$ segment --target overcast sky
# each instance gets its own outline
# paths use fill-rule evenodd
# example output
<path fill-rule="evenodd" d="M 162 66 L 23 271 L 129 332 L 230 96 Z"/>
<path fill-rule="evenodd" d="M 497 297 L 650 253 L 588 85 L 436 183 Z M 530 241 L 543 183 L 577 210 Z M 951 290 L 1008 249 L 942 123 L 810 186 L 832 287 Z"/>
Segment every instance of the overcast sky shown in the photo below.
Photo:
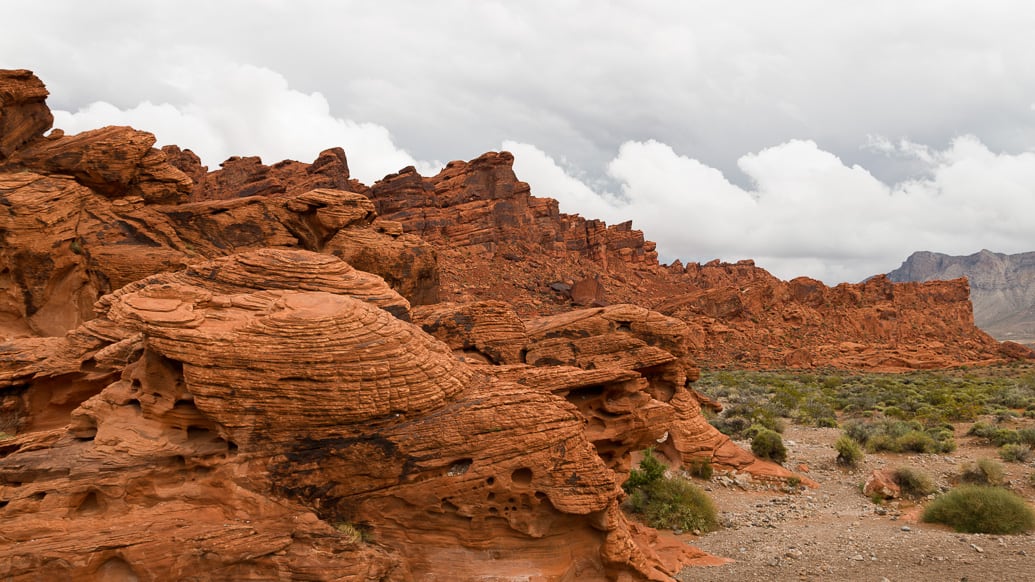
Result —
<path fill-rule="evenodd" d="M 111 124 L 131 125 L 198 153 L 211 170 L 230 155 L 260 155 L 267 164 L 286 158 L 310 161 L 326 147 L 344 146 L 354 175 L 368 184 L 409 164 L 432 175 L 446 162 L 504 148 L 515 153 L 517 176 L 531 184 L 533 194 L 560 199 L 561 210 L 614 223 L 630 219 L 655 242 L 665 262 L 752 259 L 783 279 L 805 274 L 832 284 L 890 271 L 916 249 L 967 255 L 985 248 L 1007 254 L 1035 250 L 1035 4 L 1025 1 L 636 1 L 341 1 L 19 2 L 3 1 L 0 68 L 32 68 L 49 87 L 57 126 L 71 133 Z"/>

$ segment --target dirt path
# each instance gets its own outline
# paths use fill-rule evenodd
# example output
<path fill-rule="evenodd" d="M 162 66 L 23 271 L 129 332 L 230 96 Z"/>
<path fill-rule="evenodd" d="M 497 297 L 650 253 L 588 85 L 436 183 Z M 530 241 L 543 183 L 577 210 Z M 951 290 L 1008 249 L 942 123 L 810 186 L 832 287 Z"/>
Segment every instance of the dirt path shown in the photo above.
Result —
<path fill-rule="evenodd" d="M 977 534 L 959 534 L 941 526 L 918 523 L 919 507 L 905 502 L 878 506 L 860 493 L 861 485 L 874 468 L 909 466 L 925 470 L 941 487 L 950 487 L 949 480 L 963 463 L 983 456 L 996 457 L 995 449 L 973 444 L 974 438 L 961 436 L 965 427 L 957 429 L 958 450 L 950 455 L 922 455 L 868 454 L 858 471 L 846 471 L 835 465 L 832 444 L 839 434 L 839 430 L 789 427 L 783 436 L 789 452 L 787 466 L 792 468 L 803 462 L 810 468 L 808 476 L 821 484 L 820 488 L 794 492 L 774 490 L 745 490 L 716 478 L 706 485 L 720 512 L 721 530 L 700 537 L 682 535 L 691 544 L 717 556 L 732 558 L 733 562 L 722 566 L 687 569 L 680 574 L 680 581 L 729 580 L 811 580 L 934 581 L 963 580 L 989 582 L 1035 580 L 1035 535 L 1004 536 Z M 1031 501 L 1035 496 L 1029 480 L 1032 465 L 1004 464 L 1011 487 Z"/>

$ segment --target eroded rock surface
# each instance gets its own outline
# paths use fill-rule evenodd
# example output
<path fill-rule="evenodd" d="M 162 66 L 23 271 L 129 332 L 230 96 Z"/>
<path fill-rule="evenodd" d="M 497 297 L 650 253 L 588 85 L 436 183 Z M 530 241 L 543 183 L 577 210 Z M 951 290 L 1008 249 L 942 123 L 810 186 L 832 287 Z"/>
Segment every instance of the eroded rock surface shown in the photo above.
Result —
<path fill-rule="evenodd" d="M 588 439 L 581 411 L 551 391 L 482 373 L 454 358 L 449 347 L 359 296 L 377 301 L 388 289 L 371 294 L 369 282 L 345 272 L 322 285 L 338 293 L 279 289 L 306 264 L 320 274 L 327 257 L 298 251 L 254 251 L 130 285 L 97 304 L 101 315 L 64 340 L 66 353 L 77 334 L 94 339 L 78 357 L 33 362 L 0 360 L 12 384 L 46 382 L 125 366 L 107 385 L 73 409 L 62 428 L 29 427 L 5 442 L 0 474 L 6 540 L 33 540 L 0 548 L 4 574 L 18 580 L 45 571 L 55 576 L 100 576 L 113 569 L 148 580 L 200 572 L 230 576 L 308 575 L 318 579 L 474 579 L 490 575 L 537 575 L 547 579 L 623 577 L 666 580 L 683 564 L 711 559 L 687 546 L 670 548 L 664 558 L 640 543 L 650 532 L 629 524 L 619 509 L 619 478 Z M 271 272 L 269 290 L 240 277 L 245 268 L 264 261 Z M 332 526 L 348 523 L 363 528 L 378 544 L 359 542 Z M 155 532 L 167 531 L 176 545 L 151 539 Z M 101 535 L 120 541 L 102 547 Z M 94 478 L 102 465 L 110 478 Z"/>

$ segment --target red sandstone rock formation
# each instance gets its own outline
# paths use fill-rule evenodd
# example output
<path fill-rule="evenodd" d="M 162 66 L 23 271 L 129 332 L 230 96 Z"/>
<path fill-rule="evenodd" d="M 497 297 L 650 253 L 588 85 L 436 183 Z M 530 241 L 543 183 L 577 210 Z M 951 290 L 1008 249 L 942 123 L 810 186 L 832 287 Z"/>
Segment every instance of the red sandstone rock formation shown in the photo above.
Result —
<path fill-rule="evenodd" d="M 0 547 L 5 576 L 97 577 L 113 572 L 149 579 L 207 574 L 232 577 L 312 577 L 318 579 L 469 579 L 510 573 L 554 579 L 620 577 L 666 580 L 687 562 L 711 559 L 687 546 L 671 548 L 666 559 L 638 542 L 650 533 L 629 524 L 619 509 L 620 481 L 588 438 L 580 410 L 543 385 L 487 376 L 453 357 L 448 347 L 390 313 L 405 308 L 405 301 L 374 276 L 358 273 L 326 256 L 303 251 L 259 250 L 148 278 L 107 295 L 97 305 L 99 316 L 63 338 L 27 339 L 8 343 L 0 360 L 7 424 L 19 434 L 3 442 L 0 476 L 6 539 L 20 543 Z M 378 545 L 361 544 L 333 527 L 344 522 L 365 528 Z M 652 429 L 632 424 L 631 436 L 650 436 Z M 150 537 L 168 531 L 166 541 Z"/>
<path fill-rule="evenodd" d="M 887 370 L 945 367 L 986 363 L 1033 354 L 1000 345 L 974 326 L 969 295 L 959 282 L 939 282 L 916 286 L 892 285 L 880 277 L 863 284 L 844 284 L 831 288 L 806 277 L 782 282 L 751 262 L 659 265 L 654 245 L 628 223 L 612 226 L 560 212 L 554 199 L 532 197 L 527 185 L 514 175 L 510 153 L 489 153 L 469 162 L 452 162 L 436 176 L 422 177 L 409 167 L 366 188 L 350 183 L 350 188 L 370 196 L 378 214 L 435 245 L 439 260 L 439 298 L 450 301 L 504 300 L 523 318 L 565 312 L 575 305 L 643 303 L 685 321 L 691 327 L 691 353 L 706 366 L 818 367 L 823 366 Z M 347 169 L 328 161 L 327 151 L 311 166 L 290 161 L 267 168 L 254 159 L 228 161 L 222 172 L 242 166 L 234 172 L 258 178 L 232 180 L 205 178 L 207 197 L 231 198 L 252 192 L 260 181 L 269 192 L 288 192 L 292 182 L 304 182 L 315 168 L 322 168 L 338 185 L 348 181 Z"/>
<path fill-rule="evenodd" d="M 207 180 L 220 187 L 263 182 L 234 163 L 210 179 L 184 150 L 152 150 L 153 136 L 127 128 L 106 128 L 75 136 L 41 137 L 46 128 L 17 118 L 37 102 L 20 98 L 5 119 L 11 127 L 36 127 L 12 143 L 0 167 L 4 246 L 0 257 L 9 292 L 0 301 L 5 342 L 0 349 L 0 428 L 12 436 L 0 442 L 1 573 L 8 578 L 281 578 L 393 580 L 528 575 L 549 579 L 669 579 L 682 565 L 716 561 L 685 545 L 662 542 L 653 530 L 629 522 L 619 509 L 628 451 L 643 449 L 660 429 L 635 412 L 607 432 L 627 448 L 609 451 L 586 433 L 587 413 L 564 398 L 590 381 L 622 384 L 631 404 L 654 410 L 652 388 L 629 359 L 603 347 L 591 370 L 556 366 L 550 382 L 532 372 L 513 378 L 473 368 L 409 322 L 411 304 L 435 300 L 435 254 L 397 223 L 378 219 L 370 200 L 317 171 L 299 180 L 294 167 L 278 164 L 270 173 L 284 188 L 243 196 L 199 196 Z M 464 334 L 471 354 L 502 363 L 524 357 L 529 336 L 513 312 L 500 305 L 462 307 L 443 328 Z M 682 361 L 662 348 L 643 345 L 634 352 L 665 363 Z M 332 150 L 325 165 L 332 178 L 348 168 Z M 337 259 L 393 276 L 393 285 Z M 503 314 L 502 325 L 481 326 L 489 314 Z M 660 339 L 667 331 L 655 321 L 650 335 Z M 665 347 L 678 346 L 677 337 L 659 341 Z M 376 542 L 363 542 L 355 526 Z"/>
<path fill-rule="evenodd" d="M 955 284 L 899 286 L 880 280 L 829 289 L 812 280 L 779 281 L 749 263 L 659 266 L 654 247 L 627 223 L 613 226 L 560 213 L 554 200 L 533 197 L 513 173 L 510 154 L 493 152 L 425 179 L 409 168 L 368 188 L 350 179 L 344 151 L 328 149 L 312 164 L 233 158 L 210 174 L 189 150 L 153 148 L 154 136 L 129 128 L 105 128 L 72 136 L 52 132 L 44 85 L 26 71 L 0 72 L 0 341 L 0 430 L 15 436 L 0 441 L 0 573 L 14 579 L 75 577 L 387 579 L 470 578 L 515 574 L 555 579 L 667 579 L 683 564 L 710 559 L 688 547 L 665 544 L 650 529 L 628 522 L 618 507 L 631 453 L 653 444 L 675 463 L 707 458 L 720 467 L 778 479 L 790 473 L 749 456 L 704 422 L 695 391 L 696 362 L 897 368 L 992 361 L 1000 348 L 971 325 L 966 291 Z M 570 312 L 574 297 L 613 305 Z M 364 543 L 351 527 L 364 528 L 376 543 Z M 411 316 L 440 341 L 405 321 Z M 656 303 L 654 312 L 628 303 Z"/>

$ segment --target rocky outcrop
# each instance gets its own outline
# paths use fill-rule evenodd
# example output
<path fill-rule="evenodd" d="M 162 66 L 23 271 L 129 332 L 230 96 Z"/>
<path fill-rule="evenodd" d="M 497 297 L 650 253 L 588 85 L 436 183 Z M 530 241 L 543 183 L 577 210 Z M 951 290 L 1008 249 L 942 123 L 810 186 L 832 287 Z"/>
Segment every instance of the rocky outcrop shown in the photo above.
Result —
<path fill-rule="evenodd" d="M 19 434 L 3 442 L 0 475 L 6 539 L 22 542 L 0 548 L 4 576 L 19 580 L 44 572 L 57 577 L 99 577 L 111 572 L 146 579 L 189 576 L 306 577 L 317 579 L 468 579 L 512 573 L 549 579 L 623 577 L 665 581 L 687 562 L 712 560 L 687 546 L 671 547 L 664 558 L 642 542 L 651 532 L 629 523 L 619 509 L 620 477 L 629 465 L 593 446 L 581 410 L 554 392 L 573 392 L 601 381 L 628 382 L 638 375 L 611 367 L 600 372 L 559 369 L 564 382 L 526 382 L 535 374 L 509 379 L 472 368 L 452 356 L 450 348 L 390 313 L 405 303 L 383 283 L 334 263 L 332 258 L 304 251 L 262 250 L 195 265 L 183 271 L 151 277 L 118 290 L 98 303 L 98 316 L 66 337 L 9 342 L 0 361 L 8 422 Z M 629 425 L 631 438 L 652 436 L 658 430 L 642 422 Z M 58 401 L 67 402 L 64 419 L 43 419 Z M 634 383 L 626 390 L 646 405 L 652 398 Z M 378 544 L 364 543 L 356 528 Z M 103 524 L 119 523 L 118 534 Z"/>
<path fill-rule="evenodd" d="M 966 363 L 990 363 L 1008 357 L 1001 344 L 975 327 L 965 281 L 896 284 L 881 276 L 860 284 L 842 284 L 832 288 L 806 277 L 784 282 L 749 263 L 727 264 L 715 262 L 704 265 L 690 264 L 685 271 L 699 289 L 670 297 L 654 305 L 656 310 L 689 322 L 700 347 L 694 352 L 699 361 L 710 366 L 741 365 L 769 367 L 835 366 L 840 368 L 894 370 L 943 368 Z"/>
<path fill-rule="evenodd" d="M 949 280 L 965 277 L 969 284 L 976 325 L 1000 340 L 1035 345 L 1035 252 L 1009 255 L 983 250 L 970 256 L 955 256 L 924 251 L 914 253 L 897 269 L 888 273 L 888 278 L 895 282 Z"/>
<path fill-rule="evenodd" d="M 686 323 L 634 305 L 620 305 L 576 311 L 522 322 L 504 302 L 485 302 L 465 305 L 449 304 L 418 308 L 413 317 L 424 329 L 447 344 L 461 358 L 484 365 L 479 371 L 560 396 L 573 404 L 587 423 L 587 436 L 609 468 L 625 476 L 630 470 L 631 454 L 650 444 L 676 466 L 707 462 L 720 471 L 741 471 L 761 480 L 782 480 L 797 476 L 777 465 L 759 461 L 709 424 L 701 413 L 701 405 L 715 406 L 689 387 L 700 373 L 688 352 L 689 329 Z"/>
<path fill-rule="evenodd" d="M 922 286 L 892 285 L 885 279 L 863 284 L 844 284 L 831 288 L 807 277 L 782 282 L 751 262 L 658 265 L 654 246 L 628 223 L 611 226 L 560 213 L 553 200 L 536 198 L 513 174 L 511 156 L 505 152 L 487 154 L 468 163 L 452 162 L 435 177 L 421 177 L 410 167 L 373 185 L 369 193 L 379 212 L 435 244 L 440 257 L 441 297 L 454 301 L 505 300 L 523 318 L 562 313 L 574 306 L 641 303 L 683 321 L 690 327 L 688 349 L 705 366 L 798 367 L 830 366 L 891 371 L 982 364 L 1016 357 L 1016 350 L 998 343 L 974 326 L 967 290 L 956 283 L 941 283 Z"/>
<path fill-rule="evenodd" d="M 23 171 L 0 173 L 0 233 L 4 243 L 0 251 L 0 278 L 8 283 L 0 299 L 0 331 L 4 337 L 61 335 L 91 317 L 91 306 L 102 294 L 158 272 L 180 269 L 188 263 L 238 252 L 271 247 L 305 249 L 340 257 L 371 272 L 383 272 L 395 288 L 417 304 L 437 298 L 437 272 L 434 252 L 426 243 L 382 221 L 377 221 L 369 199 L 347 191 L 315 190 L 292 196 L 239 198 L 234 200 L 170 205 L 150 204 L 139 195 L 110 199 L 70 176 Z"/>
<path fill-rule="evenodd" d="M 0 70 L 0 163 L 25 144 L 43 135 L 52 126 L 53 116 L 44 102 L 49 93 L 42 82 L 29 70 Z"/>
<path fill-rule="evenodd" d="M 407 232 L 414 232 L 430 242 L 469 252 L 484 258 L 524 252 L 533 248 L 550 256 L 563 256 L 573 253 L 607 264 L 611 262 L 657 265 L 657 257 L 653 243 L 644 241 L 642 232 L 631 229 L 631 222 L 609 227 L 600 221 L 560 213 L 555 199 L 532 197 L 528 184 L 518 180 L 513 171 L 513 156 L 508 152 L 489 152 L 469 162 L 451 161 L 436 177 L 421 177 L 412 166 L 387 177 L 371 186 L 370 195 L 382 217 L 400 222 Z"/>

